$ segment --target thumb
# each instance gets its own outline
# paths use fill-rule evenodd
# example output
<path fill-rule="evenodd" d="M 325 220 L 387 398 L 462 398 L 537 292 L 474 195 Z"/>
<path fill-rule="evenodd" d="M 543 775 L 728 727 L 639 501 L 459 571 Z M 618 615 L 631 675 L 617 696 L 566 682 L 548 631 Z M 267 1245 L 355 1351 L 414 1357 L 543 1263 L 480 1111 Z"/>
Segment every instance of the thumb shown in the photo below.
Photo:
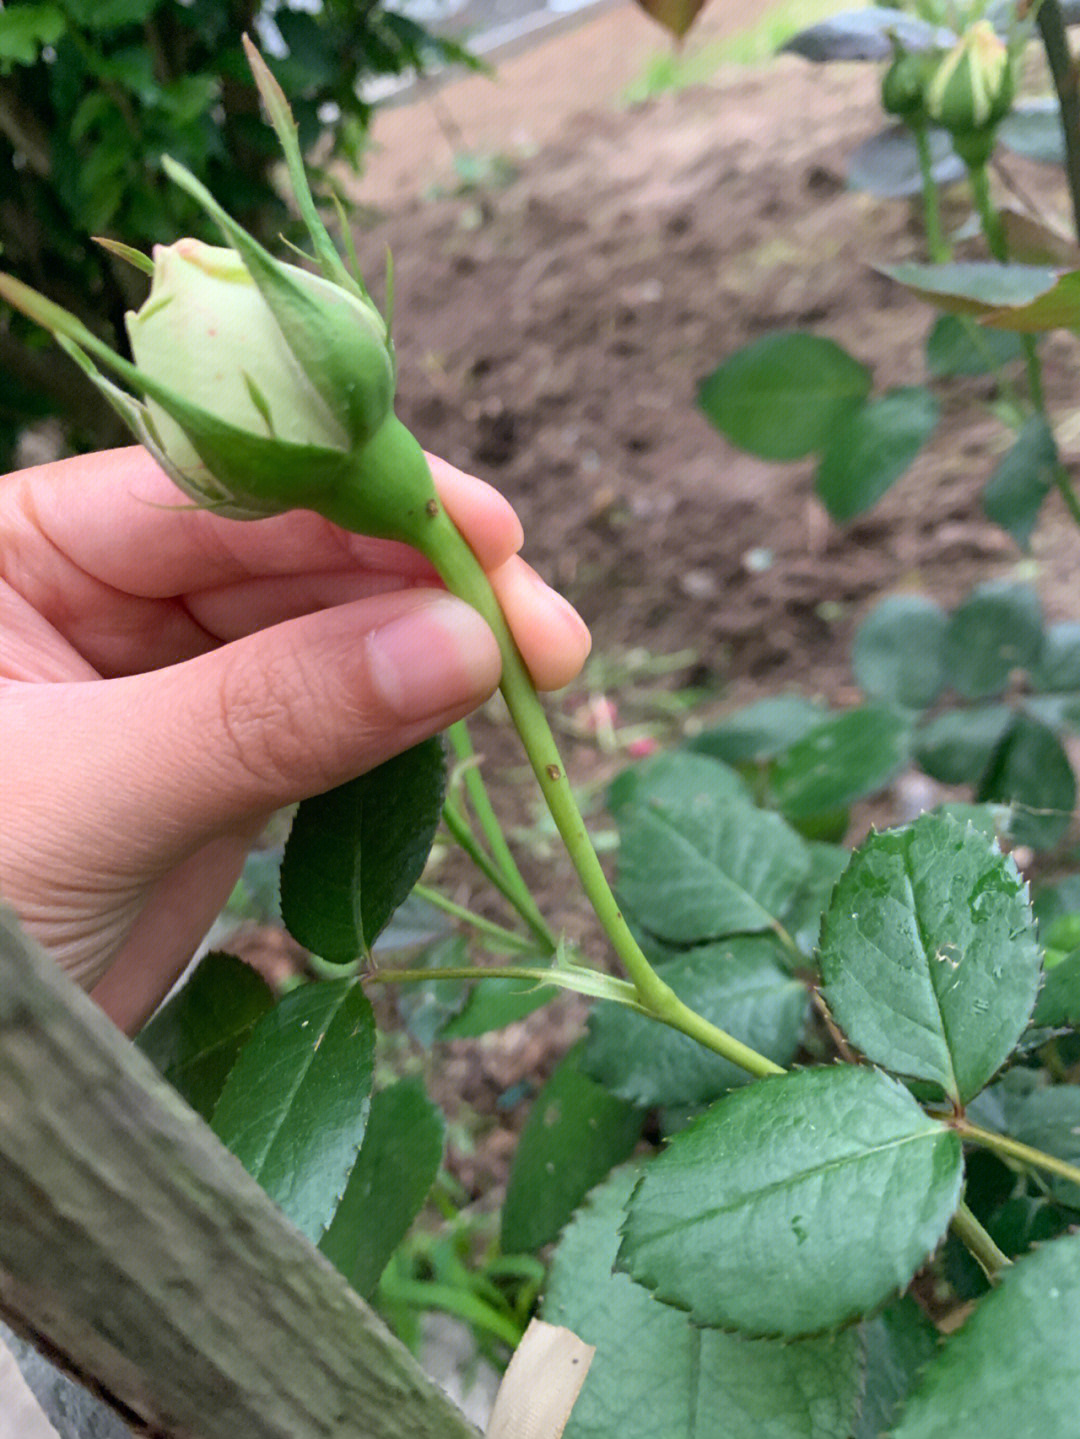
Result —
<path fill-rule="evenodd" d="M 135 676 L 66 686 L 25 686 L 21 695 L 31 706 L 40 701 L 34 748 L 39 755 L 68 753 L 75 734 L 81 764 L 53 768 L 49 778 L 52 810 L 64 816 L 65 847 L 71 855 L 93 855 L 94 867 L 116 879 L 154 876 L 212 838 L 266 812 L 342 783 L 443 728 L 480 704 L 498 683 L 500 664 L 495 638 L 475 610 L 441 591 L 410 590 L 366 599 L 298 618 L 232 642 L 179 665 Z"/>

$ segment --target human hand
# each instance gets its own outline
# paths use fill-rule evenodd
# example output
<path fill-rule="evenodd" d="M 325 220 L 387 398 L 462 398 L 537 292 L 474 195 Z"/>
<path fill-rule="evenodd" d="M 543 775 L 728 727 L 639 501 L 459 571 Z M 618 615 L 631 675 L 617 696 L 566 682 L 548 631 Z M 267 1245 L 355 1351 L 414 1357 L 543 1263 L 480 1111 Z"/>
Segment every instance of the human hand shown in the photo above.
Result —
<path fill-rule="evenodd" d="M 27 470 L 0 480 L 0 746 L 5 772 L 0 894 L 28 928 L 121 1025 L 134 1029 L 165 994 L 228 897 L 250 845 L 275 809 L 348 780 L 464 716 L 495 690 L 500 664 L 495 638 L 474 610 L 444 592 L 424 559 L 404 546 L 346 534 L 307 511 L 246 523 L 185 507 L 171 483 L 143 451 L 128 448 Z M 484 565 L 538 688 L 557 689 L 575 676 L 588 653 L 588 633 L 577 615 L 517 555 L 522 530 L 509 504 L 491 488 L 435 460 L 432 468 L 445 506 Z"/>

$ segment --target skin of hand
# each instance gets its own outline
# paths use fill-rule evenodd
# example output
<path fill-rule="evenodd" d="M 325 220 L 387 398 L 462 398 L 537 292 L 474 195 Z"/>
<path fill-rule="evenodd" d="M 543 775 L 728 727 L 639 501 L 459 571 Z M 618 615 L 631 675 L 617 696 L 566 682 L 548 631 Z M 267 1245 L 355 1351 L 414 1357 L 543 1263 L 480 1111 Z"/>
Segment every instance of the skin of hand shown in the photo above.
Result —
<path fill-rule="evenodd" d="M 468 714 L 496 689 L 501 668 L 495 638 L 474 610 L 444 591 L 424 559 L 403 545 L 346 534 L 308 511 L 257 521 L 234 521 L 189 506 L 144 451 L 124 449 L 24 470 L 0 480 L 0 752 L 3 775 L 0 898 L 120 1025 L 135 1030 L 167 992 L 229 895 L 252 842 L 275 809 L 345 782 Z M 488 485 L 432 459 L 439 495 L 487 571 L 538 689 L 557 689 L 577 675 L 589 651 L 589 634 L 577 614 L 518 557 L 522 530 L 510 505 Z"/>

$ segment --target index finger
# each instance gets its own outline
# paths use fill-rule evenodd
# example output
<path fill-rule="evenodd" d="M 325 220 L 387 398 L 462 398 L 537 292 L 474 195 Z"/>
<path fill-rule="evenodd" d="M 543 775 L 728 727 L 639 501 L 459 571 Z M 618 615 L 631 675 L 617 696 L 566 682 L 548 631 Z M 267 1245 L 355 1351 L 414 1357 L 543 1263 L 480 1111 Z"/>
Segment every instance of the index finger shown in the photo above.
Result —
<path fill-rule="evenodd" d="M 130 596 L 164 599 L 260 576 L 361 569 L 396 576 L 411 584 L 432 574 L 430 565 L 408 545 L 349 534 L 309 511 L 296 511 L 254 522 L 225 518 L 191 504 L 145 451 L 134 447 L 50 463 L 9 477 L 0 493 L 0 533 L 13 557 L 44 539 L 46 554 L 33 556 L 27 567 L 40 577 L 42 560 L 68 561 L 85 574 Z M 493 488 L 434 457 L 429 457 L 440 498 L 486 570 L 497 568 L 520 548 L 524 536 L 511 505 Z"/>

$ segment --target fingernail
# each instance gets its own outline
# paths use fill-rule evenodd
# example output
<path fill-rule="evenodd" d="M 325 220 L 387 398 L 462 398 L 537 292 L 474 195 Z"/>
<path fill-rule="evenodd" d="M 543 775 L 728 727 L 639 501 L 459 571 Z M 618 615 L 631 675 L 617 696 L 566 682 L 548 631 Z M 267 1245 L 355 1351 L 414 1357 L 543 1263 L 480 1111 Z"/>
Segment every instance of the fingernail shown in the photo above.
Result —
<path fill-rule="evenodd" d="M 456 708 L 480 703 L 496 688 L 501 670 L 496 641 L 487 624 L 472 607 L 454 597 L 440 595 L 368 634 L 365 643 L 369 678 L 377 695 L 393 714 L 405 722 L 417 722 Z"/>

